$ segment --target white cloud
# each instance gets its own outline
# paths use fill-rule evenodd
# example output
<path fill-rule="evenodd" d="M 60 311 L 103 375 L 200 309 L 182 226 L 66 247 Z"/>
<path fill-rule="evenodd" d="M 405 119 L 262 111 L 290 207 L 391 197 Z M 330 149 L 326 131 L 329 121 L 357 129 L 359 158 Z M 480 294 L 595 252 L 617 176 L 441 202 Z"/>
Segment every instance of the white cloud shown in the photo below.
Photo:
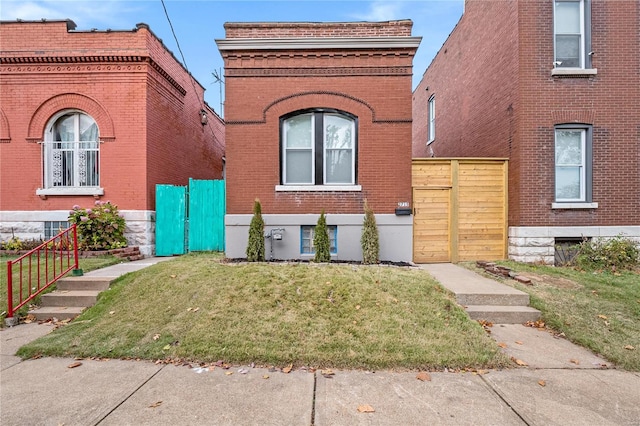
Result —
<path fill-rule="evenodd" d="M 72 19 L 80 30 L 93 28 L 104 29 L 108 28 L 117 29 L 130 29 L 134 25 L 126 18 L 133 10 L 128 3 L 116 0 L 93 1 L 89 0 L 36 0 L 31 1 L 9 0 L 3 0 L 0 14 L 1 20 L 35 20 L 46 19 L 50 20 L 65 19 Z"/>
<path fill-rule="evenodd" d="M 402 8 L 402 2 L 394 1 L 375 1 L 369 4 L 369 9 L 360 13 L 354 14 L 355 19 L 366 21 L 385 21 L 394 20 L 402 18 L 401 14 Z"/>

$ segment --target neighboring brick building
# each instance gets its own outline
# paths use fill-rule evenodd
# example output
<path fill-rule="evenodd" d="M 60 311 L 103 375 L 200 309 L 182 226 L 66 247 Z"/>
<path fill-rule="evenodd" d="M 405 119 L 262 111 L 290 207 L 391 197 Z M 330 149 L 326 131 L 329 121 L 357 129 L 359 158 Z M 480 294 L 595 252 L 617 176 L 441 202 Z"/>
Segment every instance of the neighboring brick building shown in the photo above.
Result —
<path fill-rule="evenodd" d="M 73 21 L 43 21 L 3 21 L 0 26 L 0 235 L 4 241 L 14 235 L 23 239 L 42 238 L 57 230 L 74 204 L 89 208 L 97 200 L 109 200 L 117 205 L 127 221 L 127 236 L 130 244 L 139 246 L 144 254 L 152 254 L 154 246 L 155 185 L 160 183 L 186 185 L 189 178 L 218 179 L 222 177 L 224 146 L 224 123 L 203 101 L 204 89 L 183 67 L 146 25 L 140 24 L 132 31 L 76 31 Z M 202 125 L 202 114 L 208 117 Z"/>
<path fill-rule="evenodd" d="M 411 36 L 412 21 L 402 21 L 369 23 L 226 23 L 226 39 L 216 40 L 225 64 L 226 90 L 227 188 L 226 245 L 227 257 L 244 257 L 254 199 L 260 198 L 267 233 L 276 228 L 282 228 L 282 240 L 267 241 L 268 257 L 284 259 L 313 257 L 313 249 L 310 245 L 314 226 L 321 211 L 325 210 L 332 240 L 334 259 L 357 260 L 362 258 L 360 240 L 363 218 L 363 205 L 365 198 L 376 214 L 380 234 L 381 260 L 411 261 L 412 217 L 396 215 L 396 208 L 411 202 L 411 94 L 412 60 L 421 39 Z"/>
<path fill-rule="evenodd" d="M 640 239 L 640 8 L 638 1 L 580 0 L 548 0 L 492 1 L 466 0 L 463 16 L 425 73 L 413 96 L 413 157 L 509 157 L 509 256 L 515 260 L 554 262 L 554 245 L 586 237 L 626 235 Z"/>

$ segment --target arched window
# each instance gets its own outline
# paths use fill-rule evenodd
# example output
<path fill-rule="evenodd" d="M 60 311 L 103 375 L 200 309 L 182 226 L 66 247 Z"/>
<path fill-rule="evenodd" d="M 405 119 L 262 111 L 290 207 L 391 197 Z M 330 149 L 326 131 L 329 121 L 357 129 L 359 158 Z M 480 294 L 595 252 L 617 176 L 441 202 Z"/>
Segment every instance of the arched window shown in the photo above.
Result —
<path fill-rule="evenodd" d="M 44 193 L 53 194 L 57 193 L 92 194 L 101 192 L 96 190 L 99 186 L 99 132 L 98 127 L 94 119 L 88 115 L 78 111 L 67 111 L 53 118 L 46 128 L 43 151 L 44 165 Z"/>
<path fill-rule="evenodd" d="M 319 109 L 301 111 L 285 116 L 281 119 L 281 180 L 283 185 L 356 185 L 357 147 L 357 119 L 351 115 L 340 111 Z"/>

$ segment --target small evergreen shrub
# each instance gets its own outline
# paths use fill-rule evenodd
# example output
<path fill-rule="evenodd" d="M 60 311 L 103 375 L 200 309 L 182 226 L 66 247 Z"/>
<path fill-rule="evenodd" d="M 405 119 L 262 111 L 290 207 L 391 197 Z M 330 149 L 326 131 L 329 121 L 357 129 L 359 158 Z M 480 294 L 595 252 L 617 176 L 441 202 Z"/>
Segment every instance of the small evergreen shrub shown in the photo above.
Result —
<path fill-rule="evenodd" d="M 600 238 L 580 243 L 578 253 L 575 259 L 577 267 L 587 270 L 607 270 L 611 271 L 622 270 L 630 270 L 640 265 L 640 249 L 635 241 L 629 238 L 619 236 L 609 239 Z"/>
<path fill-rule="evenodd" d="M 246 252 L 247 260 L 251 262 L 265 261 L 264 221 L 262 217 L 260 200 L 256 199 L 254 203 L 253 212 L 253 216 L 250 225 L 248 242 Z"/>
<path fill-rule="evenodd" d="M 365 214 L 361 239 L 361 244 L 363 256 L 363 264 L 377 264 L 379 261 L 379 238 L 377 225 L 373 211 L 369 206 L 365 199 L 364 208 Z"/>
<path fill-rule="evenodd" d="M 117 206 L 109 201 L 96 201 L 93 208 L 85 208 L 75 205 L 69 214 L 69 222 L 77 225 L 78 239 L 78 245 L 80 250 L 106 250 L 127 247 L 127 241 L 124 235 L 126 222 L 124 218 L 119 214 Z"/>
<path fill-rule="evenodd" d="M 317 223 L 314 232 L 313 244 L 315 248 L 315 253 L 314 262 L 330 262 L 331 258 L 330 251 L 330 240 L 327 227 L 325 213 L 323 209 Z"/>

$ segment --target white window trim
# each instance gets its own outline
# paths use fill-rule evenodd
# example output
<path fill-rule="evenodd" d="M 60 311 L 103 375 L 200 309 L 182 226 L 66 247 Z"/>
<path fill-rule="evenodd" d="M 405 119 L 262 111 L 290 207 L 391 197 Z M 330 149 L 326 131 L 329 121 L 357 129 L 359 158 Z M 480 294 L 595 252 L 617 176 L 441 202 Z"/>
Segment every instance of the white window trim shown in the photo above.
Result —
<path fill-rule="evenodd" d="M 59 118 L 65 114 L 74 113 L 89 115 L 82 110 L 68 109 L 58 112 L 49 122 L 46 129 L 44 140 L 42 143 L 42 153 L 41 162 L 42 168 L 43 188 L 36 189 L 36 195 L 41 196 L 64 196 L 68 195 L 77 196 L 100 196 L 104 195 L 104 188 L 97 186 L 51 187 L 46 187 L 47 183 L 50 179 L 49 170 L 51 160 L 47 158 L 50 154 L 46 145 L 53 142 L 52 137 L 53 127 Z M 103 142 L 98 138 L 98 145 Z"/>
<path fill-rule="evenodd" d="M 351 147 L 348 149 L 351 153 L 351 182 L 355 182 L 355 166 L 356 156 L 355 149 L 356 143 L 355 139 L 356 135 L 355 122 L 353 119 L 350 119 L 351 129 Z M 323 155 L 323 186 L 339 186 L 343 184 L 328 184 L 326 183 L 328 173 L 327 172 L 328 163 L 327 158 L 327 147 L 325 131 L 326 129 L 326 125 L 322 130 L 323 139 L 322 143 Z M 338 114 L 326 113 L 323 115 L 327 116 L 332 115 L 344 118 L 344 115 Z M 352 184 L 344 184 L 347 185 L 354 185 Z"/>
<path fill-rule="evenodd" d="M 315 175 L 315 130 L 315 115 L 312 113 L 308 113 L 311 117 L 311 182 L 307 183 L 303 182 L 292 182 L 291 184 L 287 184 L 287 169 L 286 164 L 288 151 L 298 151 L 296 150 L 305 151 L 309 148 L 287 148 L 287 133 L 285 132 L 283 136 L 283 160 L 284 164 L 283 171 L 283 182 L 287 185 L 304 185 L 308 184 L 311 185 L 314 179 Z M 306 115 L 305 113 L 300 115 Z"/>
<path fill-rule="evenodd" d="M 435 139 L 435 130 L 436 132 L 435 125 L 435 95 L 432 95 L 428 101 L 428 138 L 427 145 L 431 144 Z"/>
<path fill-rule="evenodd" d="M 591 19 L 587 14 L 590 10 L 590 5 L 584 3 L 591 0 L 553 0 L 553 43 L 554 47 L 553 58 L 553 67 L 551 73 L 552 76 L 584 76 L 597 75 L 597 69 L 587 67 L 591 65 L 591 55 L 594 53 L 589 51 L 590 47 Z M 580 67 L 564 67 L 556 62 L 556 27 L 555 4 L 562 1 L 579 2 L 580 8 L 580 52 Z"/>
<path fill-rule="evenodd" d="M 583 203 L 587 202 L 587 194 L 586 169 L 587 165 L 586 163 L 587 159 L 586 154 L 586 141 L 587 133 L 586 129 L 576 128 L 575 129 L 569 128 L 556 128 L 554 132 L 554 145 L 557 144 L 557 131 L 580 131 L 581 145 L 581 164 L 563 165 L 566 167 L 580 167 L 580 191 L 579 198 L 554 198 L 557 203 Z M 563 167 L 563 166 L 558 166 L 558 164 L 554 164 L 555 172 L 557 174 L 558 167 Z M 557 197 L 557 191 L 555 195 Z M 556 145 L 555 149 L 557 149 Z"/>
<path fill-rule="evenodd" d="M 553 202 L 552 205 L 552 209 L 594 209 L 598 208 L 598 202 Z"/>
<path fill-rule="evenodd" d="M 362 191 L 362 185 L 316 185 L 310 184 L 308 185 L 275 185 L 275 191 L 278 192 L 345 192 L 358 192 Z"/>

